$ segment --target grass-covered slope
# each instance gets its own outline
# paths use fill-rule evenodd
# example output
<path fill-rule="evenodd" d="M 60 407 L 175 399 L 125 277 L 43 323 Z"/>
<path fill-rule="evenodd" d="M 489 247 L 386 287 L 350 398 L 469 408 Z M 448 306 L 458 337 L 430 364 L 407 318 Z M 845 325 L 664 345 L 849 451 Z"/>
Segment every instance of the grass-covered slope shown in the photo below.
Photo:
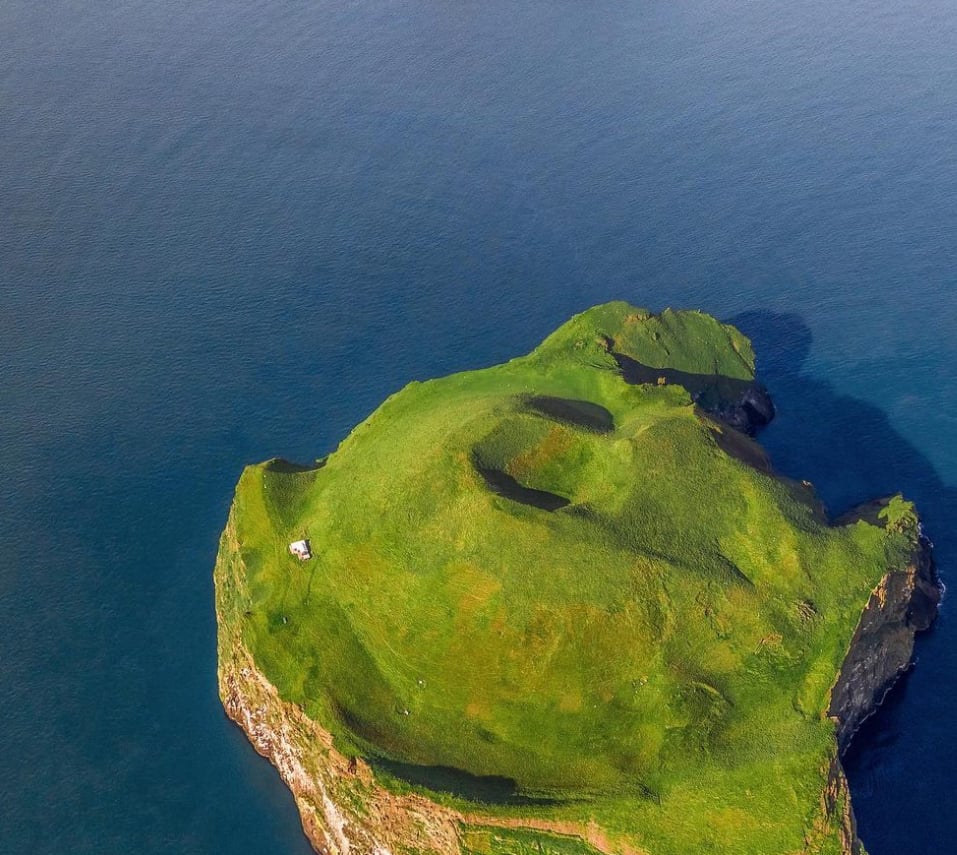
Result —
<path fill-rule="evenodd" d="M 232 626 L 278 692 L 333 734 L 339 750 L 367 758 L 386 787 L 424 791 L 465 811 L 596 824 L 640 852 L 804 852 L 819 816 L 834 748 L 834 725 L 823 712 L 867 595 L 886 572 L 906 561 L 913 526 L 828 525 L 807 487 L 771 476 L 757 444 L 706 415 L 704 407 L 736 396 L 754 380 L 754 355 L 745 336 L 701 313 L 668 311 L 658 316 L 615 302 L 574 317 L 528 355 L 499 366 L 410 385 L 386 401 L 317 468 L 303 469 L 275 461 L 246 469 L 238 486 L 232 517 L 235 537 L 224 541 L 220 562 L 242 561 L 246 593 L 229 607 Z M 288 542 L 306 536 L 316 557 L 302 564 L 287 552 Z M 837 851 L 837 840 L 820 839 L 816 851 Z M 895 521 L 910 507 L 897 501 Z"/>

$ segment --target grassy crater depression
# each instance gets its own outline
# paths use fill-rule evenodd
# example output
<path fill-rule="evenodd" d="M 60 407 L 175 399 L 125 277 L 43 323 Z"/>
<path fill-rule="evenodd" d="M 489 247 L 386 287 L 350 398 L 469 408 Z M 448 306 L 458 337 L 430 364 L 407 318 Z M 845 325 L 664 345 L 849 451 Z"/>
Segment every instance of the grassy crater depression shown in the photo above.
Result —
<path fill-rule="evenodd" d="M 216 571 L 221 643 L 241 644 L 278 693 L 331 735 L 336 752 L 364 759 L 374 772 L 374 786 L 396 793 L 416 792 L 461 813 L 460 848 L 480 852 L 591 852 L 574 830 L 588 827 L 608 851 L 778 853 L 843 851 L 823 803 L 835 756 L 834 722 L 825 716 L 831 690 L 868 596 L 886 573 L 906 566 L 916 542 L 916 516 L 901 498 L 890 500 L 876 520 L 830 525 L 808 486 L 772 475 L 759 445 L 710 414 L 739 400 L 754 380 L 754 355 L 744 335 L 700 312 L 656 314 L 614 302 L 575 316 L 528 355 L 494 367 L 410 385 L 391 397 L 315 468 L 276 461 L 246 468 L 240 481 Z M 300 563 L 286 549 L 290 541 L 308 537 L 315 557 Z M 527 828 L 490 833 L 477 816 Z"/>

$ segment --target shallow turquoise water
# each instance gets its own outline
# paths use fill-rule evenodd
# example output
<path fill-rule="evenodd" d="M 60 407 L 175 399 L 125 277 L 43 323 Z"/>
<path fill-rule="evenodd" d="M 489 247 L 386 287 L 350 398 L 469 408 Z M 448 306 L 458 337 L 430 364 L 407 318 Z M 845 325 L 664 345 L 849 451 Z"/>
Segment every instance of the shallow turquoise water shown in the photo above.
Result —
<path fill-rule="evenodd" d="M 233 485 L 243 464 L 278 454 L 308 460 L 329 451 L 378 401 L 410 380 L 492 363 L 527 350 L 575 310 L 619 296 L 653 307 L 697 306 L 737 322 L 752 335 L 781 416 L 764 437 L 781 472 L 814 480 L 833 510 L 899 487 L 920 501 L 946 579 L 953 561 L 957 473 L 957 241 L 957 9 L 945 2 L 636 2 L 330 2 L 9 0 L 0 7 L 0 442 L 5 486 L 0 521 L 0 848 L 10 853 L 307 853 L 292 803 L 275 776 L 223 717 L 216 698 L 211 568 Z M 872 854 L 949 852 L 957 823 L 945 803 L 957 780 L 955 635 L 948 607 L 937 627 L 919 646 L 920 664 L 861 740 L 849 765 L 862 834 Z"/>

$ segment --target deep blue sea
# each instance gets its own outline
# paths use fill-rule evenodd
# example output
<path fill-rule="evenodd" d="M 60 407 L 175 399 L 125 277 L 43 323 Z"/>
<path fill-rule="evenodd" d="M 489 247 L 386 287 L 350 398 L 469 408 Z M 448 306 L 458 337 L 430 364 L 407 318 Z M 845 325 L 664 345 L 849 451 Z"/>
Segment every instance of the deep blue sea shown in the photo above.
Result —
<path fill-rule="evenodd" d="M 307 855 L 294 806 L 278 777 L 225 719 L 216 696 L 212 565 L 234 484 L 244 464 L 277 455 L 308 461 L 327 452 L 384 397 L 409 381 L 494 363 L 526 351 L 573 312 L 616 297 L 653 307 L 699 307 L 737 323 L 753 337 L 780 415 L 763 437 L 780 472 L 815 481 L 832 511 L 899 488 L 919 502 L 946 580 L 955 578 L 957 497 L 957 6 L 950 0 L 462 0 L 97 0 L 2 0 L 0 17 L 0 850 L 4 853 Z M 848 764 L 861 833 L 872 855 L 957 852 L 957 627 L 947 601 L 940 622 L 918 645 L 918 665 L 859 739 Z"/>

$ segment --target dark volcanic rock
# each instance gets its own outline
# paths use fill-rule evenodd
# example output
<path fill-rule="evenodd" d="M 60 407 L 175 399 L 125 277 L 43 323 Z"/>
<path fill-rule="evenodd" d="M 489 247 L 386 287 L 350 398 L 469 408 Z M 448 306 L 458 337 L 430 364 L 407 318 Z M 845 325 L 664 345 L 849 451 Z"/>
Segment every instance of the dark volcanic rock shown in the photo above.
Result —
<path fill-rule="evenodd" d="M 930 541 L 920 535 L 911 560 L 904 570 L 888 573 L 872 593 L 859 622 L 832 693 L 828 714 L 838 720 L 837 734 L 839 749 L 843 753 L 864 720 L 874 713 L 896 681 L 911 665 L 916 633 L 930 627 L 936 617 L 941 594 Z"/>
<path fill-rule="evenodd" d="M 838 753 L 834 758 L 824 799 L 825 812 L 831 823 L 839 830 L 842 855 L 863 855 L 864 849 L 857 835 L 856 822 L 840 757 L 845 752 L 863 721 L 875 712 L 900 676 L 911 667 L 916 633 L 930 627 L 937 615 L 941 593 L 930 541 L 920 534 L 910 560 L 904 569 L 888 573 L 872 593 L 862 614 L 837 680 L 832 690 L 828 714 L 835 719 Z M 849 524 L 856 516 L 869 516 L 885 503 L 879 501 L 862 507 L 840 520 L 838 524 Z"/>
<path fill-rule="evenodd" d="M 771 422 L 776 412 L 771 396 L 763 385 L 757 382 L 753 382 L 746 387 L 738 400 L 712 408 L 711 412 L 720 419 L 731 426 L 751 436 Z"/>

